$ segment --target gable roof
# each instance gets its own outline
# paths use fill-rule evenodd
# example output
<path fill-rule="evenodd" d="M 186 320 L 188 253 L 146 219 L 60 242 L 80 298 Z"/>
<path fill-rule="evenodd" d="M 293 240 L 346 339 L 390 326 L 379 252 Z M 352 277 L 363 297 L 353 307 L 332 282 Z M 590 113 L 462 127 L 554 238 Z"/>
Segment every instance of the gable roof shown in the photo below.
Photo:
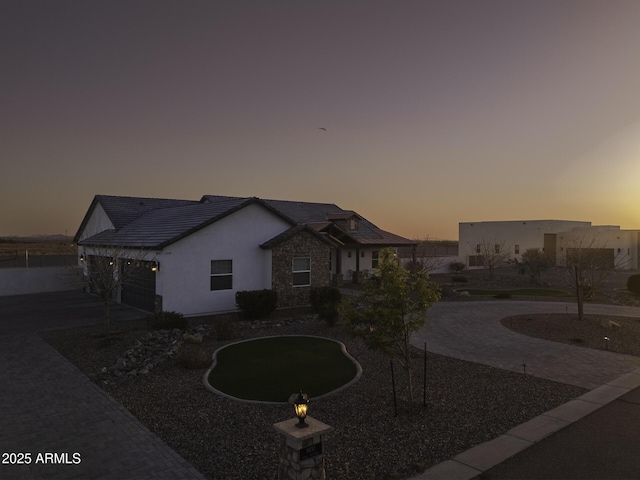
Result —
<path fill-rule="evenodd" d="M 416 243 L 402 237 L 382 230 L 353 211 L 343 210 L 334 204 L 272 200 L 265 200 L 254 197 L 236 197 L 205 195 L 199 201 L 96 195 L 79 228 L 74 240 L 80 245 L 115 245 L 126 247 L 161 249 L 251 204 L 257 203 L 278 216 L 293 226 L 306 225 L 320 236 L 338 231 L 343 242 L 367 245 L 409 245 Z M 93 212 L 99 203 L 102 207 L 116 229 L 101 232 L 91 237 L 79 240 L 80 236 Z M 359 218 L 358 229 L 347 232 L 334 224 L 331 220 L 347 218 L 355 215 Z"/>
<path fill-rule="evenodd" d="M 325 233 L 320 233 L 308 225 L 296 225 L 286 230 L 260 245 L 260 248 L 267 249 L 271 249 L 298 234 L 302 232 L 306 232 L 318 239 L 328 244 L 333 247 L 337 247 L 342 246 L 342 244 Z"/>

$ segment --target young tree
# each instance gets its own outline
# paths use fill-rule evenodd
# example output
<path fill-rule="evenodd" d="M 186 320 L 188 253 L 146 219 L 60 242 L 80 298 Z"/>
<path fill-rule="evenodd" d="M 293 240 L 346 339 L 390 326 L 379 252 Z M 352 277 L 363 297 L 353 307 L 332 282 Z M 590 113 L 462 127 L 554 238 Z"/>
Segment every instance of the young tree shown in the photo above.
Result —
<path fill-rule="evenodd" d="M 381 253 L 378 269 L 373 275 L 368 277 L 361 295 L 353 300 L 345 299 L 341 304 L 341 312 L 346 323 L 346 330 L 353 335 L 363 338 L 368 347 L 399 361 L 407 376 L 410 405 L 413 400 L 413 389 L 411 369 L 410 335 L 427 324 L 427 309 L 439 300 L 441 294 L 439 286 L 428 279 L 428 275 L 422 272 L 412 273 L 400 265 L 391 249 L 383 249 Z"/>
<path fill-rule="evenodd" d="M 522 259 L 518 266 L 522 269 L 522 273 L 528 274 L 534 284 L 541 280 L 544 273 L 550 266 L 550 262 L 547 256 L 538 248 L 528 248 L 522 255 Z"/>
<path fill-rule="evenodd" d="M 605 278 L 616 268 L 616 261 L 614 251 L 599 243 L 597 234 L 590 236 L 576 234 L 564 240 L 564 263 L 570 282 L 575 286 L 579 320 L 584 320 L 584 298 L 590 298 L 596 295 Z"/>
<path fill-rule="evenodd" d="M 119 245 L 92 245 L 85 246 L 78 266 L 70 267 L 74 274 L 74 281 L 75 285 L 99 296 L 103 302 L 104 310 L 104 324 L 107 336 L 111 333 L 111 308 L 113 303 L 117 302 L 119 293 L 124 285 L 133 280 L 140 274 L 140 263 L 145 260 L 147 253 L 140 251 L 130 251 Z"/>

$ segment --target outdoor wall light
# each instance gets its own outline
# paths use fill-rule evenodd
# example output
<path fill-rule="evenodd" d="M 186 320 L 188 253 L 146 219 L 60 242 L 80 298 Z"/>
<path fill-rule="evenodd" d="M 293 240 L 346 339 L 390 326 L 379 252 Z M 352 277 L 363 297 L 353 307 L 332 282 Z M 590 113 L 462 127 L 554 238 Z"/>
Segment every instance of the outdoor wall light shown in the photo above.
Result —
<path fill-rule="evenodd" d="M 79 258 L 80 262 L 84 262 L 85 261 L 85 257 L 84 254 L 81 254 Z"/>
<path fill-rule="evenodd" d="M 155 262 L 154 260 L 151 265 L 151 269 L 154 273 L 155 272 L 159 270 L 159 262 Z"/>
<path fill-rule="evenodd" d="M 299 428 L 303 428 L 308 426 L 308 424 L 304 422 L 307 415 L 308 405 L 308 396 L 300 391 L 297 398 L 293 403 L 296 416 L 300 421 L 295 425 Z"/>

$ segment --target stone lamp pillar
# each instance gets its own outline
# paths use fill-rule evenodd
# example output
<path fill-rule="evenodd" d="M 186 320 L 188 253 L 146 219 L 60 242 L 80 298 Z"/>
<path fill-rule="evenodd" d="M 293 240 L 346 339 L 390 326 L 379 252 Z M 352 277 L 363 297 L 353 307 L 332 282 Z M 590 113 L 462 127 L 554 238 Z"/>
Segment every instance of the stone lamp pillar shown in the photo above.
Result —
<path fill-rule="evenodd" d="M 273 425 L 280 436 L 280 454 L 278 470 L 278 480 L 322 480 L 326 479 L 324 465 L 324 444 L 332 427 L 312 418 L 307 415 L 306 420 L 308 427 L 304 428 L 297 428 L 298 418 L 293 418 Z"/>

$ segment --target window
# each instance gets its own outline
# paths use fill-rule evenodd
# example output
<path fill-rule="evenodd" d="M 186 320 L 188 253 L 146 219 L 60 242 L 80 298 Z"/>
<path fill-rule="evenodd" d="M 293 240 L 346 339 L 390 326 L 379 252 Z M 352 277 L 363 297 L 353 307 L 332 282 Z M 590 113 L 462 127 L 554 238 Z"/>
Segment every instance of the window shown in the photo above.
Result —
<path fill-rule="evenodd" d="M 310 279 L 311 272 L 310 257 L 301 257 L 297 258 L 293 258 L 292 268 L 293 278 L 293 286 L 308 286 L 311 284 Z"/>
<path fill-rule="evenodd" d="M 469 255 L 469 267 L 477 267 L 484 266 L 484 256 L 482 255 Z"/>
<path fill-rule="evenodd" d="M 518 244 L 517 244 L 514 246 L 514 250 L 515 254 L 519 254 L 520 253 L 520 249 Z"/>
<path fill-rule="evenodd" d="M 379 260 L 379 252 L 377 251 L 372 251 L 372 268 L 378 268 Z"/>
<path fill-rule="evenodd" d="M 476 246 L 476 253 L 480 253 L 481 251 L 481 246 L 482 245 L 478 244 Z"/>
<path fill-rule="evenodd" d="M 352 217 L 352 218 L 349 219 L 349 230 L 357 230 L 358 224 L 357 222 L 357 218 Z"/>
<path fill-rule="evenodd" d="M 232 260 L 212 260 L 211 263 L 210 291 L 221 290 L 233 289 Z"/>
<path fill-rule="evenodd" d="M 494 252 L 497 254 L 501 253 L 500 252 L 500 246 L 499 244 L 495 244 L 494 247 Z"/>

